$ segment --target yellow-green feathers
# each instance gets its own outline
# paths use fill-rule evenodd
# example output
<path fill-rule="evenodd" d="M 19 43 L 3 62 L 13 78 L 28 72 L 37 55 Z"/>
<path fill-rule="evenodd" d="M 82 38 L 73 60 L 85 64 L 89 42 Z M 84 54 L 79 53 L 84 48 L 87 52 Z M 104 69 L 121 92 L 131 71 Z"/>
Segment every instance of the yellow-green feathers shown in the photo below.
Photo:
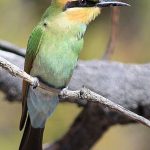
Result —
<path fill-rule="evenodd" d="M 79 54 L 83 46 L 83 36 L 86 30 L 87 25 L 100 13 L 100 9 L 96 7 L 70 8 L 64 11 L 63 9 L 67 1 L 68 0 L 57 0 L 52 2 L 52 5 L 47 9 L 42 18 L 39 24 L 36 26 L 31 35 L 28 44 L 26 57 L 25 64 L 25 72 L 33 74 L 31 75 L 40 77 L 43 81 L 52 86 L 58 88 L 64 87 L 69 81 L 73 71 L 76 65 Z M 21 122 L 20 129 L 22 129 L 24 124 L 27 113 L 27 98 L 29 85 L 24 81 L 23 86 L 23 110 Z"/>

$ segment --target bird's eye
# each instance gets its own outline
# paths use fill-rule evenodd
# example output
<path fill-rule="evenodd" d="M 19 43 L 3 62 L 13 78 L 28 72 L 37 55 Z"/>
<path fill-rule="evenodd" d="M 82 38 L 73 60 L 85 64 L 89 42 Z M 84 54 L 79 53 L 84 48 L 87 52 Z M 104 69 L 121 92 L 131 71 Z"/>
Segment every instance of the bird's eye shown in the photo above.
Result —
<path fill-rule="evenodd" d="M 80 5 L 85 6 L 86 6 L 87 2 L 86 0 L 79 0 Z"/>

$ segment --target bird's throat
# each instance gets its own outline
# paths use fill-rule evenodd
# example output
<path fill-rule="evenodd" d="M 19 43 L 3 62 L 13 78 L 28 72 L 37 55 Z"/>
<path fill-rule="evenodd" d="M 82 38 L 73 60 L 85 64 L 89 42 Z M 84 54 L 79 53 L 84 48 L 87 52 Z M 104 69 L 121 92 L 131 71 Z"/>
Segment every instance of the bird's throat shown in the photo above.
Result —
<path fill-rule="evenodd" d="M 67 12 L 65 12 L 69 20 L 74 22 L 79 23 L 88 24 L 97 17 L 100 13 L 100 9 L 96 7 L 91 8 L 89 7 L 85 8 L 71 8 L 67 10 L 65 11 Z"/>

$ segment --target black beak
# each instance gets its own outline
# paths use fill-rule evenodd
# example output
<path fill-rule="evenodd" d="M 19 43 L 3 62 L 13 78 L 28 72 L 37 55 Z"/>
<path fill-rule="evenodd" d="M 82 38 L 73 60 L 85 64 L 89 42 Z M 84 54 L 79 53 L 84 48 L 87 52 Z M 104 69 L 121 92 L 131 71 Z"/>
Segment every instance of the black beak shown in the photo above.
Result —
<path fill-rule="evenodd" d="M 96 4 L 96 6 L 101 8 L 104 7 L 117 6 L 131 6 L 128 4 L 123 2 L 113 1 L 100 1 L 100 2 Z"/>
<path fill-rule="evenodd" d="M 64 11 L 69 8 L 80 7 L 98 7 L 100 8 L 114 6 L 131 6 L 128 4 L 123 2 L 115 1 L 108 1 L 100 0 L 96 1 L 90 0 L 76 0 L 74 1 L 68 1 L 64 8 Z"/>

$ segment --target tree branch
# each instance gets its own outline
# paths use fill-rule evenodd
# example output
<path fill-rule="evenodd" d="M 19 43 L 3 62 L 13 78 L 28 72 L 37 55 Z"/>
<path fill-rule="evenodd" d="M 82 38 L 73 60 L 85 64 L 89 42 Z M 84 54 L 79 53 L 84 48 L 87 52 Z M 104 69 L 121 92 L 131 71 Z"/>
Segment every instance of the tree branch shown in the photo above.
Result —
<path fill-rule="evenodd" d="M 126 109 L 119 105 L 114 103 L 100 95 L 97 94 L 89 90 L 89 89 L 84 88 L 81 90 L 76 91 L 62 90 L 59 95 L 61 99 L 67 99 L 72 101 L 72 99 L 75 100 L 81 100 L 83 99 L 89 102 L 92 102 L 99 103 L 106 106 L 111 109 L 123 114 L 124 115 L 132 119 L 149 127 L 150 127 L 150 121 L 147 119 L 132 112 Z M 51 93 L 52 92 L 59 92 L 58 90 L 50 87 L 46 85 L 41 82 L 36 78 L 31 76 L 21 69 L 13 64 L 9 62 L 5 59 L 1 57 L 0 58 L 0 66 L 6 70 L 12 75 L 16 77 L 19 77 L 28 82 L 34 88 L 39 87 L 48 91 Z M 73 102 L 77 102 L 79 101 L 75 101 Z"/>
<path fill-rule="evenodd" d="M 120 8 L 118 7 L 114 7 L 112 8 L 112 12 L 111 23 L 112 21 L 111 26 L 111 32 L 107 46 L 106 50 L 103 56 L 103 59 L 106 60 L 110 60 L 110 58 L 114 52 L 117 40 L 118 28 L 120 13 Z"/>
<path fill-rule="evenodd" d="M 0 41 L 0 49 L 5 51 L 13 53 L 23 57 L 25 57 L 25 49 L 22 49 L 6 41 Z"/>
<path fill-rule="evenodd" d="M 95 93 L 92 91 L 86 88 L 82 88 L 81 90 L 73 91 L 67 90 L 65 89 L 61 91 L 59 96 L 60 96 L 61 99 L 69 99 L 73 100 L 72 99 L 76 100 L 80 99 L 80 100 L 84 99 L 82 100 L 87 100 L 89 102 L 100 103 L 100 104 L 105 106 L 119 113 L 120 113 L 125 116 L 129 117 L 131 119 L 149 127 L 150 127 L 150 122 L 149 120 L 142 117 L 132 112 L 117 104 L 116 104 L 108 99 L 107 99 L 104 97 Z"/>
<path fill-rule="evenodd" d="M 79 61 L 72 78 L 69 84 L 69 89 L 74 90 L 82 88 L 83 85 L 95 92 L 109 99 L 113 102 L 119 104 L 127 109 L 131 110 L 144 117 L 150 118 L 150 94 L 149 90 L 150 84 L 150 64 L 138 65 L 130 64 L 126 64 L 115 62 L 99 61 L 95 60 L 93 61 Z M 82 99 L 80 102 L 84 107 L 83 111 L 80 113 L 70 128 L 64 136 L 53 144 L 49 146 L 46 150 L 66 150 L 66 148 L 73 150 L 83 150 L 81 149 L 87 150 L 91 148 L 95 143 L 112 125 L 119 124 L 123 124 L 134 123 L 130 119 L 118 113 L 101 106 L 102 105 L 92 103 L 88 103 Z M 20 101 L 21 97 L 21 90 L 22 80 L 19 78 L 15 78 L 4 70 L 0 68 L 0 89 L 6 94 L 8 101 Z M 2 49 L 0 52 L 0 56 L 4 58 L 10 62 L 16 65 L 23 70 L 24 58 L 13 53 L 6 52 Z"/>
<path fill-rule="evenodd" d="M 0 58 L 0 66 L 9 72 L 12 76 L 19 77 L 28 82 L 34 87 L 40 86 L 38 85 L 39 83 L 38 79 L 31 76 L 22 70 L 18 67 L 11 63 L 5 59 L 1 57 Z"/>

